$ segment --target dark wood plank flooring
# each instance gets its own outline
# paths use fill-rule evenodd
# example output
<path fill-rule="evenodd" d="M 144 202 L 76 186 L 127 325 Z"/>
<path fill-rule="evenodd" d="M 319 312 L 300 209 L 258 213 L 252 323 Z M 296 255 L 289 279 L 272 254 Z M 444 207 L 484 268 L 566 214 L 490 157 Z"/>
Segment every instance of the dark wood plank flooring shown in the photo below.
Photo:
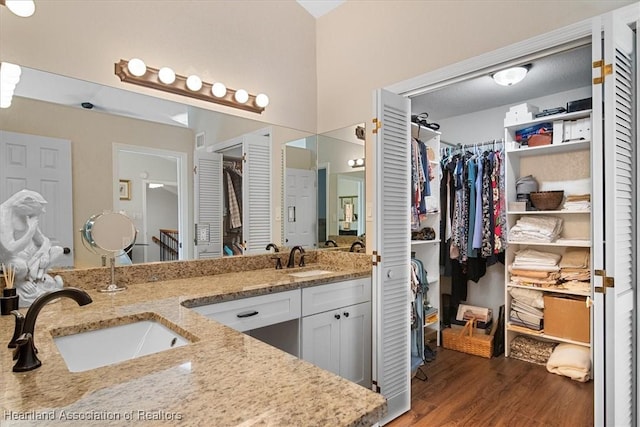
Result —
<path fill-rule="evenodd" d="M 411 410 L 387 425 L 393 427 L 418 426 L 521 426 L 525 427 L 564 426 L 574 427 L 593 426 L 593 382 L 581 383 L 562 376 L 549 373 L 545 367 L 501 356 L 490 359 L 465 354 L 456 351 L 438 348 L 436 359 L 422 368 L 429 378 L 424 382 L 416 378 L 412 379 L 412 399 Z"/>

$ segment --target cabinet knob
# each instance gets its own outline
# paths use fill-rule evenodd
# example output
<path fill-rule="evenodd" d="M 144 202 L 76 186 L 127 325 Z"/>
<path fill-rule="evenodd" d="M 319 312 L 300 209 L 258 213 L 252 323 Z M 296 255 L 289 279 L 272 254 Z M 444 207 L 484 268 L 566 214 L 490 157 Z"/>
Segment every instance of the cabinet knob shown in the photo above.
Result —
<path fill-rule="evenodd" d="M 336 314 L 334 315 L 335 319 L 338 319 L 339 320 L 341 316 L 338 314 Z"/>
<path fill-rule="evenodd" d="M 343 314 L 345 317 L 349 317 L 349 313 L 348 312 L 344 312 Z"/>

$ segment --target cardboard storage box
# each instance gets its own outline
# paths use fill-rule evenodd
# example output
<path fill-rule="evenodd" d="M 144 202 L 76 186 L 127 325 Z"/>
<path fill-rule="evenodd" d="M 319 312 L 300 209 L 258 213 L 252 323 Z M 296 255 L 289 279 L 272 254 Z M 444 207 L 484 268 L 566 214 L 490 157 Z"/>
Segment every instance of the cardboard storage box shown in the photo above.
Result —
<path fill-rule="evenodd" d="M 590 310 L 586 305 L 585 297 L 555 294 L 544 294 L 544 331 L 545 335 L 588 343 L 590 340 Z"/>

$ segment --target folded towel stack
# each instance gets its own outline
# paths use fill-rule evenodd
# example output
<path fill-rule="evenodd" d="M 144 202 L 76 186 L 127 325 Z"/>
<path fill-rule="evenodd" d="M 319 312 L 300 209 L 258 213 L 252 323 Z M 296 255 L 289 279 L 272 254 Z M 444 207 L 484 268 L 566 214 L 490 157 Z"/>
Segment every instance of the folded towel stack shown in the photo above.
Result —
<path fill-rule="evenodd" d="M 511 274 L 510 282 L 514 284 L 529 286 L 549 287 L 557 285 L 561 276 L 559 262 L 561 259 L 561 255 L 527 248 L 516 252 L 513 263 L 508 267 Z"/>
<path fill-rule="evenodd" d="M 556 346 L 546 364 L 547 370 L 552 373 L 563 375 L 580 382 L 585 382 L 589 380 L 591 367 L 591 357 L 589 348 L 573 344 L 561 343 Z"/>
<path fill-rule="evenodd" d="M 583 194 L 579 195 L 570 195 L 566 196 L 564 204 L 562 210 L 581 211 L 589 211 L 591 207 L 590 200 L 590 194 Z"/>
<path fill-rule="evenodd" d="M 567 248 L 560 262 L 560 280 L 564 282 L 564 286 L 570 289 L 579 290 L 588 290 L 591 277 L 590 272 L 590 252 L 588 248 Z"/>
<path fill-rule="evenodd" d="M 538 331 L 543 328 L 543 313 L 544 303 L 542 291 L 510 287 L 509 292 L 512 298 L 511 306 L 511 310 L 509 314 L 509 323 Z"/>
<path fill-rule="evenodd" d="M 563 220 L 559 218 L 546 216 L 525 216 L 517 220 L 516 224 L 509 230 L 509 241 L 516 241 L 552 242 L 556 240 L 562 230 Z"/>

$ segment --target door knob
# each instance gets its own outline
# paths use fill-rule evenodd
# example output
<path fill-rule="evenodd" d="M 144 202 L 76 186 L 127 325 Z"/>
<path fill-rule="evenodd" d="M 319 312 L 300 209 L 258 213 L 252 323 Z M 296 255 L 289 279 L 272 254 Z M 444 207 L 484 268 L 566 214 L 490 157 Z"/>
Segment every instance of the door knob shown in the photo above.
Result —
<path fill-rule="evenodd" d="M 66 247 L 64 247 L 63 250 L 63 254 L 67 255 L 71 253 L 71 252 L 70 248 Z"/>

